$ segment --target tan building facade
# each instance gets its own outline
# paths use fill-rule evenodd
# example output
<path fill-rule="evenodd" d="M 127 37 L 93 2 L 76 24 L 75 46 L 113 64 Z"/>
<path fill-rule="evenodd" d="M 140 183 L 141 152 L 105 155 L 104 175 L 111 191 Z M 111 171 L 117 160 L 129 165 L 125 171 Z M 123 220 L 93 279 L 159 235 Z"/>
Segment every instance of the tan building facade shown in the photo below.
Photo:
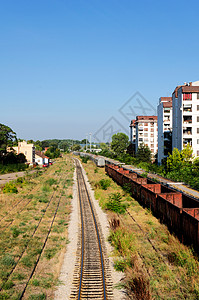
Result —
<path fill-rule="evenodd" d="M 34 144 L 27 144 L 27 142 L 25 141 L 21 142 L 19 142 L 17 147 L 13 147 L 13 148 L 16 153 L 16 154 L 23 153 L 25 156 L 28 163 L 33 164 L 35 163 L 35 148 Z"/>

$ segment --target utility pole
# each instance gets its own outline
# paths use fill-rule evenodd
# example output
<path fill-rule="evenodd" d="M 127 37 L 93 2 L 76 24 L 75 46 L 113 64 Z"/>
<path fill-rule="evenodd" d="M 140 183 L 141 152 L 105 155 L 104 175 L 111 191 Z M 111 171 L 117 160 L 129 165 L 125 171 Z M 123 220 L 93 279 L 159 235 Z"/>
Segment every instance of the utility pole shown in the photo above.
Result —
<path fill-rule="evenodd" d="M 91 136 L 92 134 L 90 132 L 89 136 L 90 134 L 90 153 L 91 151 Z"/>
<path fill-rule="evenodd" d="M 86 135 L 86 153 L 87 151 L 87 143 L 88 135 Z"/>

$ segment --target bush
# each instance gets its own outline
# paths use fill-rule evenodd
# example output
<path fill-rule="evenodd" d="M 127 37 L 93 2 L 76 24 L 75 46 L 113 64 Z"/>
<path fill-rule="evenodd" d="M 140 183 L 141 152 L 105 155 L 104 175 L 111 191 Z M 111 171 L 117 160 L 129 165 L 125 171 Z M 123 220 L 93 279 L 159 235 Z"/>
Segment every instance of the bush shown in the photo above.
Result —
<path fill-rule="evenodd" d="M 81 158 L 83 163 L 87 163 L 87 162 L 89 159 L 89 157 L 83 157 Z"/>
<path fill-rule="evenodd" d="M 10 182 L 11 183 L 6 183 L 3 189 L 3 193 L 18 193 L 18 191 L 16 185 L 14 183 Z"/>
<path fill-rule="evenodd" d="M 21 232 L 16 226 L 13 226 L 11 229 L 13 237 L 15 238 L 18 237 Z"/>
<path fill-rule="evenodd" d="M 0 164 L 0 174 L 13 173 L 11 172 L 25 171 L 28 167 L 28 165 L 21 163 L 17 164 L 12 164 L 4 165 Z"/>
<path fill-rule="evenodd" d="M 3 289 L 6 290 L 11 289 L 14 285 L 15 284 L 11 281 L 7 281 L 7 282 L 3 284 Z"/>
<path fill-rule="evenodd" d="M 47 184 L 51 186 L 57 183 L 57 180 L 53 178 L 51 178 L 47 180 L 46 183 Z"/>
<path fill-rule="evenodd" d="M 23 177 L 19 177 L 16 179 L 16 183 L 24 183 L 24 181 L 25 181 Z"/>
<path fill-rule="evenodd" d="M 109 200 L 106 204 L 106 207 L 107 209 L 115 212 L 121 214 L 125 213 L 127 205 L 121 202 L 122 196 L 120 193 L 114 193 L 109 196 Z"/>
<path fill-rule="evenodd" d="M 99 185 L 101 189 L 106 190 L 107 190 L 107 189 L 110 185 L 111 184 L 111 180 L 109 179 L 102 179 L 99 181 Z"/>

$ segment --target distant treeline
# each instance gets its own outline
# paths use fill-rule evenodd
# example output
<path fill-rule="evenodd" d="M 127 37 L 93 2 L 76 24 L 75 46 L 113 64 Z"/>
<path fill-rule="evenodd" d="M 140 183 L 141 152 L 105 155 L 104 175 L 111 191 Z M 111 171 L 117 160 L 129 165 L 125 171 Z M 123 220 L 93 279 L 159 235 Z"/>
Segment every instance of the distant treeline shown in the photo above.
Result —
<path fill-rule="evenodd" d="M 30 140 L 26 141 L 29 143 L 34 143 L 35 147 L 39 150 L 43 150 L 47 147 L 52 147 L 57 148 L 65 152 L 66 151 L 68 151 L 71 146 L 75 144 L 81 144 L 85 141 L 84 140 L 80 141 L 81 140 L 63 139 L 49 139 L 45 140 L 41 140 L 43 141 L 38 140 L 36 141 Z"/>

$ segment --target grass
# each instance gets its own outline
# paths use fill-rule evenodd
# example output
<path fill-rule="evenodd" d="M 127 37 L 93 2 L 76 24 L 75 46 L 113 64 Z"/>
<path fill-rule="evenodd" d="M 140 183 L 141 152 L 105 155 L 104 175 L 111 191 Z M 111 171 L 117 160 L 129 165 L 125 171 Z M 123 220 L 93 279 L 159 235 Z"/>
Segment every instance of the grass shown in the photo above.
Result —
<path fill-rule="evenodd" d="M 98 169 L 97 173 L 95 172 L 96 166 L 89 160 L 87 164 L 83 164 L 85 170 L 88 174 L 88 179 L 95 191 L 95 196 L 102 208 L 106 210 L 111 229 L 110 231 L 109 240 L 114 248 L 114 253 L 115 261 L 114 265 L 116 270 L 124 272 L 125 276 L 121 286 L 125 288 L 127 294 L 130 299 L 199 299 L 199 263 L 191 249 L 180 243 L 178 239 L 168 231 L 167 227 L 159 222 L 152 214 L 150 210 L 144 209 L 129 193 L 129 187 L 127 186 L 123 189 L 111 180 L 110 185 L 106 190 L 101 189 L 98 183 L 103 179 L 111 179 L 106 176 L 104 169 Z M 131 216 L 124 211 L 123 214 L 118 214 L 118 208 L 121 204 L 125 204 Z M 111 199 L 113 194 L 117 195 L 119 192 L 115 202 Z"/>
<path fill-rule="evenodd" d="M 67 226 L 69 218 L 70 208 L 70 201 L 72 194 L 72 181 L 73 173 L 72 162 L 69 156 L 62 159 L 58 159 L 56 164 L 47 169 L 45 172 L 34 174 L 27 173 L 24 181 L 20 179 L 15 183 L 18 190 L 18 194 L 12 194 L 0 193 L 0 219 L 6 215 L 0 224 L 0 287 L 4 286 L 4 290 L 0 291 L 0 299 L 19 299 L 22 288 L 32 270 L 37 258 L 41 255 L 33 280 L 28 286 L 25 295 L 25 299 L 52 299 L 53 291 L 57 283 L 61 264 L 65 250 L 67 240 Z M 57 213 L 52 230 L 44 250 L 41 254 L 41 250 L 53 216 L 59 200 L 60 200 L 60 206 Z M 10 277 L 8 276 L 15 265 L 24 249 L 26 249 L 19 263 Z M 10 221 L 12 221 L 12 225 L 8 227 Z M 49 203 L 51 197 L 53 197 L 51 202 Z M 43 218 L 39 224 L 41 216 Z M 38 223 L 39 226 L 35 233 Z M 7 229 L 3 230 L 6 225 Z"/>

